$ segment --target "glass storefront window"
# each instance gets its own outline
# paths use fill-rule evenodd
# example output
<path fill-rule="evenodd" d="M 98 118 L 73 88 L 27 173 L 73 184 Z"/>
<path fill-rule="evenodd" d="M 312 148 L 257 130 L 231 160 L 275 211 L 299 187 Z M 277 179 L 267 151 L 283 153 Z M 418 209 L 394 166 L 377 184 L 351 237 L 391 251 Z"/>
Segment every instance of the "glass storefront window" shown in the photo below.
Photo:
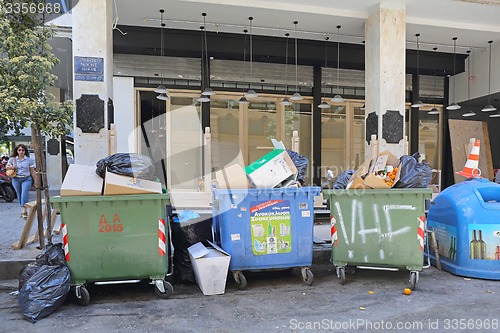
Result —
<path fill-rule="evenodd" d="M 333 171 L 333 176 L 336 177 L 346 168 L 346 131 L 347 127 L 346 120 L 346 105 L 332 105 L 332 108 L 321 109 L 322 137 L 322 149 L 321 153 L 322 169 L 322 176 L 326 178 L 326 171 L 329 169 Z"/>
<path fill-rule="evenodd" d="M 311 184 L 312 156 L 312 105 L 310 101 L 306 101 L 302 103 L 297 103 L 284 107 L 285 115 L 285 130 L 284 134 L 285 136 L 283 141 L 286 147 L 290 149 L 292 148 L 292 138 L 294 130 L 298 132 L 299 140 L 299 153 L 308 159 L 309 163 L 308 168 L 308 172 L 305 179 L 305 184 Z"/>
<path fill-rule="evenodd" d="M 248 153 L 246 161 L 247 164 L 251 163 L 274 149 L 270 138 L 277 138 L 277 131 L 279 131 L 279 124 L 277 117 L 276 102 L 275 98 L 268 100 L 263 98 L 256 101 L 251 101 L 248 105 L 248 123 Z"/>
<path fill-rule="evenodd" d="M 237 159 L 240 153 L 239 138 L 239 124 L 240 116 L 238 100 L 236 98 L 221 96 L 213 96 L 210 105 L 210 119 L 212 138 L 212 170 L 218 170 L 223 169 L 225 165 L 230 165 L 236 162 L 243 163 Z"/>

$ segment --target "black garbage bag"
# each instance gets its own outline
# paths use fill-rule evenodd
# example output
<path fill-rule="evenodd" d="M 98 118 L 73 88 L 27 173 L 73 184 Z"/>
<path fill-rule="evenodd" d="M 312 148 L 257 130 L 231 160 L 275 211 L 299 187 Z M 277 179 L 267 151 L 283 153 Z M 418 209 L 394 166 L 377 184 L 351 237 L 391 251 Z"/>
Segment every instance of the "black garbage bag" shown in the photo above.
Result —
<path fill-rule="evenodd" d="M 424 162 L 419 164 L 418 160 L 421 155 L 417 152 L 411 156 L 405 155 L 401 156 L 400 161 L 400 178 L 398 182 L 392 188 L 427 188 L 430 182 L 432 173 L 429 164 Z"/>
<path fill-rule="evenodd" d="M 63 248 L 62 243 L 58 243 L 54 244 L 50 243 L 45 245 L 40 254 L 36 258 L 34 262 L 30 263 L 23 268 L 19 275 L 19 280 L 18 289 L 20 290 L 24 285 L 29 278 L 43 265 L 66 265 L 64 249 Z"/>
<path fill-rule="evenodd" d="M 338 177 L 333 186 L 334 189 L 345 189 L 347 186 L 349 182 L 350 177 L 354 174 L 356 170 L 350 169 L 352 170 L 346 170 L 341 173 Z"/>
<path fill-rule="evenodd" d="M 106 170 L 115 174 L 147 180 L 156 180 L 154 163 L 150 157 L 144 155 L 132 153 L 117 153 L 100 160 L 96 163 L 96 172 L 103 180 L 105 177 Z"/>
<path fill-rule="evenodd" d="M 301 185 L 304 185 L 306 176 L 307 175 L 308 161 L 307 157 L 303 156 L 298 153 L 288 149 L 287 148 L 287 152 L 298 171 L 297 180 Z"/>
<path fill-rule="evenodd" d="M 70 289 L 70 271 L 66 265 L 42 265 L 26 282 L 20 290 L 18 300 L 22 313 L 26 319 L 33 323 L 47 316 L 59 308 L 63 304 Z"/>
<path fill-rule="evenodd" d="M 196 243 L 202 242 L 208 247 L 207 240 L 212 241 L 212 223 L 211 218 L 205 219 L 201 217 L 188 219 L 190 216 L 184 218 L 180 213 L 180 217 L 175 215 L 171 222 L 172 243 L 174 248 L 173 263 L 174 267 L 173 272 L 174 280 L 179 283 L 194 283 L 196 282 L 193 269 L 187 248 Z"/>

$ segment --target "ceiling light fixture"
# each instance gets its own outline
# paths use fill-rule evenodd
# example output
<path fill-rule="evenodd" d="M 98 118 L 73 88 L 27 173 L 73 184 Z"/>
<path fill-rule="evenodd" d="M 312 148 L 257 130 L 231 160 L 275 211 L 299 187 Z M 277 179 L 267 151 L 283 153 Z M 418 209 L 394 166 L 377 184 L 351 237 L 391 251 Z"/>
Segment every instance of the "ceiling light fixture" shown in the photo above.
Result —
<path fill-rule="evenodd" d="M 318 108 L 323 109 L 330 108 L 331 106 L 326 102 L 325 97 L 325 93 L 323 93 L 323 96 L 322 101 L 318 106 Z M 329 36 L 327 35 L 324 36 L 325 42 L 325 64 L 324 68 L 326 69 L 327 65 L 327 56 L 328 44 Z"/>
<path fill-rule="evenodd" d="M 169 100 L 168 91 L 164 85 L 163 82 L 164 72 L 163 74 L 164 60 L 164 27 L 165 25 L 163 17 L 164 12 L 163 8 L 159 10 L 160 14 L 161 28 L 160 33 L 160 37 L 161 41 L 160 46 L 160 53 L 161 75 L 161 82 L 159 86 L 153 91 L 161 95 L 157 95 L 157 99 L 162 100 Z"/>
<path fill-rule="evenodd" d="M 202 56 L 202 62 L 204 57 L 205 63 L 206 73 L 205 80 L 208 81 L 208 87 L 206 87 L 202 93 L 202 95 L 211 96 L 216 94 L 210 87 L 209 66 L 208 48 L 207 43 L 207 37 L 206 18 L 207 13 L 202 13 L 203 19 L 203 27 L 202 31 L 203 33 L 202 50 L 204 45 L 204 47 L 205 53 L 203 58 Z"/>
<path fill-rule="evenodd" d="M 439 110 L 436 107 L 436 76 L 437 72 L 436 67 L 436 61 L 434 61 L 434 66 L 433 85 L 433 107 L 429 112 L 428 110 L 428 115 L 434 115 L 439 114 Z M 434 52 L 434 58 L 436 58 L 436 56 L 435 55 L 438 48 L 436 47 L 433 48 Z"/>
<path fill-rule="evenodd" d="M 470 64 L 471 58 L 470 56 L 471 50 L 468 50 L 467 53 L 468 53 L 467 68 L 467 78 L 468 86 L 467 84 L 468 90 L 468 100 L 470 100 L 470 82 L 471 78 L 470 71 Z M 469 111 L 462 114 L 462 117 L 471 117 L 476 116 L 476 114 L 473 110 L 469 110 Z"/>
<path fill-rule="evenodd" d="M 456 43 L 457 37 L 453 37 L 453 50 L 454 48 L 453 57 L 453 95 L 452 104 L 448 105 L 446 108 L 447 110 L 451 110 L 451 111 L 460 109 L 462 107 L 461 106 L 454 102 L 455 98 L 455 83 L 456 79 L 455 75 L 456 53 Z"/>
<path fill-rule="evenodd" d="M 489 49 L 489 72 L 488 91 L 488 105 L 487 105 L 480 111 L 487 112 L 496 111 L 496 108 L 490 104 L 491 92 L 491 65 L 492 49 L 492 45 L 493 41 L 489 41 L 488 43 L 490 44 Z"/>
<path fill-rule="evenodd" d="M 250 37 L 249 41 L 250 47 L 249 55 L 250 65 L 250 76 L 249 89 L 245 95 L 248 98 L 253 98 L 258 97 L 258 95 L 251 87 L 253 76 L 253 42 L 252 25 L 253 17 L 249 17 L 249 27 Z"/>
<path fill-rule="evenodd" d="M 243 82 L 246 83 L 246 62 L 247 38 L 247 34 L 248 30 L 246 29 L 243 30 L 244 34 L 244 43 L 243 62 Z M 238 101 L 238 103 L 243 104 L 249 104 L 249 102 L 245 96 L 244 92 L 243 91 L 243 95 Z"/>
<path fill-rule="evenodd" d="M 342 25 L 337 25 L 337 91 L 339 90 L 339 86 L 340 80 L 339 82 L 340 64 L 340 56 L 339 58 L 340 52 L 340 45 L 339 38 L 340 34 L 339 34 L 341 26 Z M 332 102 L 339 103 L 344 101 L 341 95 L 340 94 L 336 94 L 331 100 Z"/>
<path fill-rule="evenodd" d="M 288 90 L 288 47 L 289 33 L 287 33 L 285 34 L 286 38 L 286 50 L 285 55 L 286 53 L 285 60 L 285 96 L 280 102 L 281 105 L 286 106 L 290 105 L 293 103 L 287 98 Z"/>
<path fill-rule="evenodd" d="M 297 27 L 298 21 L 294 21 L 295 39 L 295 92 L 290 98 L 290 100 L 297 101 L 302 100 L 303 98 L 298 91 L 298 48 L 297 31 Z"/>
<path fill-rule="evenodd" d="M 200 26 L 201 34 L 202 38 L 201 39 L 201 57 L 202 69 L 203 67 L 205 57 L 204 46 L 204 35 L 203 33 L 205 28 L 204 26 Z M 198 96 L 197 101 L 202 103 L 206 102 L 210 102 L 210 96 L 205 94 L 201 93 L 199 97 Z M 202 70 L 202 76 L 204 75 Z M 203 83 L 203 79 L 202 77 L 202 81 Z"/>
<path fill-rule="evenodd" d="M 414 35 L 416 36 L 417 57 L 417 82 L 419 86 L 418 89 L 418 92 L 420 87 L 419 68 L 419 38 L 420 34 L 418 33 Z M 419 108 L 424 106 L 423 102 L 420 99 L 418 95 L 414 97 L 417 99 L 414 102 L 411 106 L 413 108 Z"/>

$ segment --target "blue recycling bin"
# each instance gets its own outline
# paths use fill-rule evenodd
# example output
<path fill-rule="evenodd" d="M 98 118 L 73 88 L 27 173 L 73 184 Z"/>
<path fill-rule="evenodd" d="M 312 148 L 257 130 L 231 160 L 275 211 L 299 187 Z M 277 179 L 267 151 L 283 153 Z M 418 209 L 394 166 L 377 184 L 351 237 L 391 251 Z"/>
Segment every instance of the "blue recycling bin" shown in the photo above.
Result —
<path fill-rule="evenodd" d="M 473 178 L 449 187 L 439 194 L 432 203 L 428 215 L 428 229 L 435 231 L 442 268 L 456 275 L 495 280 L 500 280 L 500 184 L 496 184 L 486 179 L 477 179 Z M 435 249 L 431 248 L 430 259 L 435 261 Z"/>
<path fill-rule="evenodd" d="M 303 282 L 310 286 L 313 281 L 313 275 L 309 268 L 312 263 L 313 252 L 314 196 L 320 195 L 320 187 L 300 187 L 298 188 L 240 189 L 214 189 L 213 221 L 214 237 L 217 243 L 227 252 L 231 255 L 230 269 L 239 288 L 244 289 L 247 285 L 245 276 L 241 272 L 247 270 L 259 270 L 301 267 Z"/>

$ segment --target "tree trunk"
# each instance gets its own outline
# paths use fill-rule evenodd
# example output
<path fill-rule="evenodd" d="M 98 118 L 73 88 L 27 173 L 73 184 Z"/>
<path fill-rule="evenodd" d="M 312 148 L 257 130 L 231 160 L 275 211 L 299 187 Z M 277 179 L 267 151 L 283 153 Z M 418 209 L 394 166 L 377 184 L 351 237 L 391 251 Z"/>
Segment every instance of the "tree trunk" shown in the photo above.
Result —
<path fill-rule="evenodd" d="M 46 207 L 45 206 L 46 211 L 47 241 L 50 245 L 52 242 L 52 234 L 51 215 L 50 196 L 46 168 L 46 161 L 45 154 L 41 153 L 41 159 L 42 163 L 41 166 L 41 173 L 42 181 L 44 192 L 45 203 Z M 39 140 L 41 148 L 43 146 L 40 134 Z M 42 223 L 43 225 L 43 220 Z"/>
<path fill-rule="evenodd" d="M 36 168 L 36 176 L 34 180 L 36 192 L 37 221 L 38 223 L 38 232 L 40 245 L 40 249 L 43 249 L 45 244 L 43 223 L 42 208 L 41 185 L 41 181 L 40 176 L 42 168 L 42 154 L 41 140 L 40 129 L 36 125 L 32 123 L 31 126 L 31 137 L 33 148 L 35 154 Z"/>

